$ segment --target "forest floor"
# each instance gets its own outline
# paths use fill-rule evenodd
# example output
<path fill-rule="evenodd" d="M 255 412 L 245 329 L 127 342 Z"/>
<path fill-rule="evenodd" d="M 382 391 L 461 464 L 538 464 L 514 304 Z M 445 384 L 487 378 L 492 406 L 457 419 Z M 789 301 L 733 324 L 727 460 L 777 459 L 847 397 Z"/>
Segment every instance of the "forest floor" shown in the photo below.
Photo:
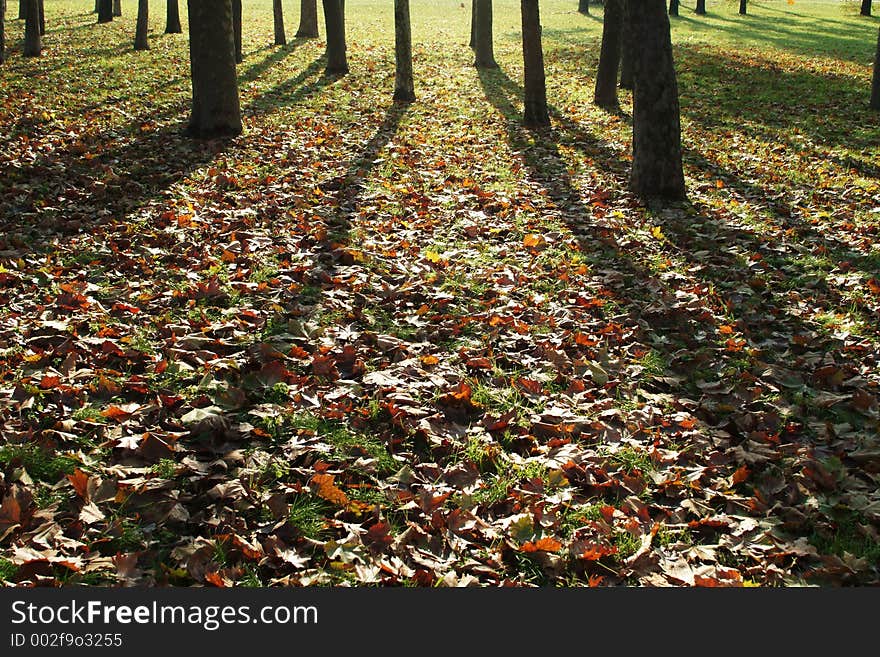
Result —
<path fill-rule="evenodd" d="M 647 209 L 627 192 L 631 97 L 623 91 L 621 112 L 605 113 L 590 104 L 601 33 L 601 6 L 581 17 L 573 0 L 541 2 L 552 130 L 522 129 L 518 2 L 495 0 L 497 71 L 476 71 L 467 44 L 470 3 L 412 0 L 417 103 L 393 105 L 392 2 L 348 0 L 350 76 L 323 77 L 323 40 L 293 40 L 298 15 L 287 15 L 288 47 L 273 47 L 269 0 L 246 3 L 245 58 L 239 69 L 245 133 L 240 139 L 200 142 L 182 138 L 189 102 L 187 37 L 162 34 L 164 11 L 154 2 L 150 52 L 132 53 L 134 15 L 96 26 L 90 0 L 47 0 L 46 51 L 38 60 L 20 57 L 21 21 L 8 20 L 13 55 L 0 69 L 0 577 L 10 584 L 193 585 L 776 586 L 880 583 L 880 445 L 878 439 L 880 268 L 880 115 L 867 110 L 877 19 L 857 17 L 856 3 L 749 2 L 751 16 L 739 17 L 733 2 L 709 2 L 710 16 L 696 17 L 687 1 L 674 25 L 689 203 Z"/>

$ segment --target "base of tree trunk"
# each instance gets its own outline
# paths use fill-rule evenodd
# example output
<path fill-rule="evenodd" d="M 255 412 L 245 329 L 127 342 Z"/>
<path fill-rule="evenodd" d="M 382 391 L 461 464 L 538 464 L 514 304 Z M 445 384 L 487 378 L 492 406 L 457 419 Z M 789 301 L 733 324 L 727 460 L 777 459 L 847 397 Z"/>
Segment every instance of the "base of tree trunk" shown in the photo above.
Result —
<path fill-rule="evenodd" d="M 411 103 L 415 102 L 416 98 L 414 91 L 406 89 L 395 89 L 393 96 L 393 101 L 401 103 Z"/>

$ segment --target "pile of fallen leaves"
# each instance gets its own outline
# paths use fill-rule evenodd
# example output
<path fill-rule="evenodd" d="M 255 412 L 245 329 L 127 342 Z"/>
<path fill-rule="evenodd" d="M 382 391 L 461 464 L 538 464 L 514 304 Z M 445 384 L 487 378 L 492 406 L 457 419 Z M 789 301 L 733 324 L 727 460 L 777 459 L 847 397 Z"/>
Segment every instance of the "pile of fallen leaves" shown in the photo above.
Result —
<path fill-rule="evenodd" d="M 280 86 L 277 105 L 260 103 L 273 93 L 242 85 L 248 132 L 233 142 L 188 143 L 173 128 L 187 108 L 182 95 L 165 115 L 138 114 L 124 129 L 80 117 L 6 121 L 33 98 L 9 101 L 3 110 L 0 263 L 0 578 L 11 584 L 532 586 L 878 584 L 880 449 L 878 442 L 878 187 L 875 168 L 797 131 L 785 133 L 801 147 L 777 147 L 746 122 L 735 132 L 715 106 L 712 125 L 697 125 L 705 96 L 684 94 L 690 205 L 647 209 L 626 192 L 627 120 L 574 103 L 554 112 L 554 129 L 534 135 L 518 127 L 519 86 L 503 73 L 474 73 L 466 52 L 416 55 L 426 78 L 414 107 L 392 106 L 381 54 L 362 44 L 353 50 L 373 63 L 338 81 L 303 66 L 321 47 L 307 42 L 285 62 L 298 77 Z M 706 53 L 697 48 L 680 54 L 685 82 Z M 549 41 L 548 66 L 578 68 Z M 770 64 L 725 53 L 745 74 Z M 855 110 L 823 115 L 845 125 Z M 788 66 L 812 66 L 792 56 Z"/>

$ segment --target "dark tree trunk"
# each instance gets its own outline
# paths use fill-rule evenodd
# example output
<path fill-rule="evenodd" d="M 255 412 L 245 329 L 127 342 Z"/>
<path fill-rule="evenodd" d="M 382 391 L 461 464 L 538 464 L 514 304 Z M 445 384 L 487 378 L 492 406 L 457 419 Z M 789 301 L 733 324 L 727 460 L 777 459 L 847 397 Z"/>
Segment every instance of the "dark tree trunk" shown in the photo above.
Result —
<path fill-rule="evenodd" d="M 187 0 L 189 20 L 190 54 L 193 93 L 191 115 L 187 132 L 193 137 L 206 137 L 238 135 L 242 130 L 234 46 L 232 0 Z"/>
<path fill-rule="evenodd" d="M 282 46 L 287 44 L 284 23 L 282 0 L 273 0 L 274 39 L 274 44 L 277 45 Z"/>
<path fill-rule="evenodd" d="M 394 4 L 395 26 L 395 58 L 396 64 L 395 87 L 393 97 L 394 101 L 409 102 L 415 101 L 412 56 L 411 23 L 410 19 L 409 0 L 395 0 Z"/>
<path fill-rule="evenodd" d="M 872 87 L 870 107 L 875 110 L 880 110 L 880 30 L 878 30 L 878 38 L 873 70 Z"/>
<path fill-rule="evenodd" d="M 640 45 L 632 52 L 634 81 L 633 108 L 633 156 L 630 184 L 632 191 L 642 199 L 659 198 L 682 201 L 686 195 L 682 165 L 679 100 L 670 33 L 670 26 L 664 0 L 641 0 L 627 3 L 626 18 L 631 34 L 632 43 Z"/>
<path fill-rule="evenodd" d="M 42 42 L 39 27 L 39 11 L 38 0 L 26 0 L 25 34 L 23 52 L 24 56 L 29 57 L 40 56 L 42 48 Z"/>
<path fill-rule="evenodd" d="M 113 21 L 112 0 L 99 0 L 99 9 L 97 23 L 107 23 Z"/>
<path fill-rule="evenodd" d="M 477 0 L 472 0 L 471 5 L 470 39 L 469 43 L 469 47 L 473 50 L 476 46 L 476 24 Z"/>
<path fill-rule="evenodd" d="M 492 0 L 476 0 L 476 27 L 475 60 L 474 65 L 478 68 L 498 68 L 498 65 L 494 58 L 493 37 L 493 15 Z"/>
<path fill-rule="evenodd" d="M 232 0 L 233 29 L 234 45 L 234 56 L 236 64 L 243 62 L 242 39 L 242 0 Z"/>
<path fill-rule="evenodd" d="M 696 0 L 695 13 L 699 15 L 705 15 L 706 11 L 705 0 Z"/>
<path fill-rule="evenodd" d="M 621 5 L 623 12 L 623 16 L 621 30 L 620 80 L 619 87 L 623 89 L 633 90 L 633 66 L 632 68 L 634 45 L 630 37 L 630 30 L 625 16 L 626 12 L 626 4 L 627 0 L 623 0 Z"/>
<path fill-rule="evenodd" d="M 301 0 L 300 7 L 300 21 L 298 30 L 295 36 L 299 38 L 317 38 L 319 34 L 318 31 L 318 23 L 317 0 Z"/>
<path fill-rule="evenodd" d="M 92 13 L 98 13 L 99 9 L 100 0 L 95 0 L 94 9 Z"/>
<path fill-rule="evenodd" d="M 860 14 L 863 16 L 871 16 L 872 10 L 872 0 L 862 0 L 861 5 Z"/>
<path fill-rule="evenodd" d="M 323 0 L 323 6 L 325 18 L 326 42 L 326 64 L 325 73 L 329 75 L 339 75 L 348 73 L 345 31 L 344 6 L 341 0 Z"/>
<path fill-rule="evenodd" d="M 19 0 L 19 5 L 18 20 L 26 20 L 27 2 L 28 0 Z"/>
<path fill-rule="evenodd" d="M 623 10 L 622 0 L 605 0 L 605 10 L 603 22 L 603 33 L 596 79 L 594 97 L 594 103 L 600 107 L 608 109 L 617 109 L 619 105 L 617 93 L 617 76 L 620 63 Z"/>
<path fill-rule="evenodd" d="M 122 11 L 121 0 L 113 0 L 113 7 L 112 12 L 114 17 L 122 17 Z"/>
<path fill-rule="evenodd" d="M 175 34 L 182 33 L 182 29 L 180 20 L 178 0 L 167 0 L 166 11 L 166 21 L 165 34 Z"/>
<path fill-rule="evenodd" d="M 742 15 L 746 15 L 747 13 L 747 0 L 740 0 L 739 5 L 739 9 L 738 13 Z"/>
<path fill-rule="evenodd" d="M 579 0 L 579 5 L 578 9 L 579 13 L 586 15 L 590 15 L 589 4 L 589 0 Z"/>
<path fill-rule="evenodd" d="M 547 103 L 544 63 L 541 36 L 541 30 L 539 4 L 539 0 L 521 0 L 521 14 L 524 72 L 524 124 L 531 127 L 550 126 L 550 121 Z"/>
<path fill-rule="evenodd" d="M 6 13 L 7 5 L 6 0 L 0 0 L 0 63 L 4 62 L 6 58 L 6 50 L 5 27 Z"/>
<path fill-rule="evenodd" d="M 150 48 L 148 40 L 149 14 L 149 0 L 138 0 L 138 9 L 136 27 L 136 32 L 134 44 L 134 50 L 138 51 L 147 50 Z"/>
<path fill-rule="evenodd" d="M 44 0 L 38 0 L 38 8 L 39 30 L 41 36 L 45 35 L 46 28 L 45 25 L 45 19 Z"/>
<path fill-rule="evenodd" d="M 670 0 L 669 4 L 669 8 L 668 12 L 670 16 L 675 16 L 675 17 L 679 16 L 679 0 Z"/>

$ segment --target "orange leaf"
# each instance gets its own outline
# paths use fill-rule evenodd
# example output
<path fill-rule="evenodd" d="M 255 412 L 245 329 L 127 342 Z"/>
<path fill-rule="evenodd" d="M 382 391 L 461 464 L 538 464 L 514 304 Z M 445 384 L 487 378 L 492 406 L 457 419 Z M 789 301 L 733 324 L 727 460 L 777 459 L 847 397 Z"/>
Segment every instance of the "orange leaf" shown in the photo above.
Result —
<path fill-rule="evenodd" d="M 721 325 L 718 329 L 719 333 L 723 335 L 731 335 L 734 331 L 734 327 L 730 325 Z"/>
<path fill-rule="evenodd" d="M 78 496 L 84 500 L 87 500 L 88 496 L 87 485 L 88 487 L 89 476 L 77 467 L 73 474 L 67 475 L 67 477 L 73 486 Z"/>
<path fill-rule="evenodd" d="M 732 478 L 732 484 L 736 485 L 746 480 L 750 473 L 748 467 L 744 465 L 736 470 Z"/>
<path fill-rule="evenodd" d="M 334 484 L 334 479 L 333 475 L 323 474 L 317 474 L 312 477 L 310 484 L 313 490 L 318 496 L 330 502 L 341 506 L 346 504 L 349 498 L 343 491 Z"/>
<path fill-rule="evenodd" d="M 422 364 L 426 366 L 431 366 L 435 365 L 439 363 L 439 357 L 432 355 L 425 355 L 420 358 Z"/>
<path fill-rule="evenodd" d="M 523 242 L 524 246 L 531 248 L 543 246 L 546 242 L 543 236 L 535 234 L 528 234 L 524 236 Z"/>
<path fill-rule="evenodd" d="M 521 551 L 528 553 L 540 551 L 547 552 L 557 552 L 562 548 L 562 543 L 553 537 L 544 537 L 535 542 L 527 542 L 522 546 Z"/>
<path fill-rule="evenodd" d="M 46 390 L 54 388 L 59 385 L 60 381 L 60 377 L 51 375 L 44 375 L 41 379 L 39 385 L 40 389 Z"/>

